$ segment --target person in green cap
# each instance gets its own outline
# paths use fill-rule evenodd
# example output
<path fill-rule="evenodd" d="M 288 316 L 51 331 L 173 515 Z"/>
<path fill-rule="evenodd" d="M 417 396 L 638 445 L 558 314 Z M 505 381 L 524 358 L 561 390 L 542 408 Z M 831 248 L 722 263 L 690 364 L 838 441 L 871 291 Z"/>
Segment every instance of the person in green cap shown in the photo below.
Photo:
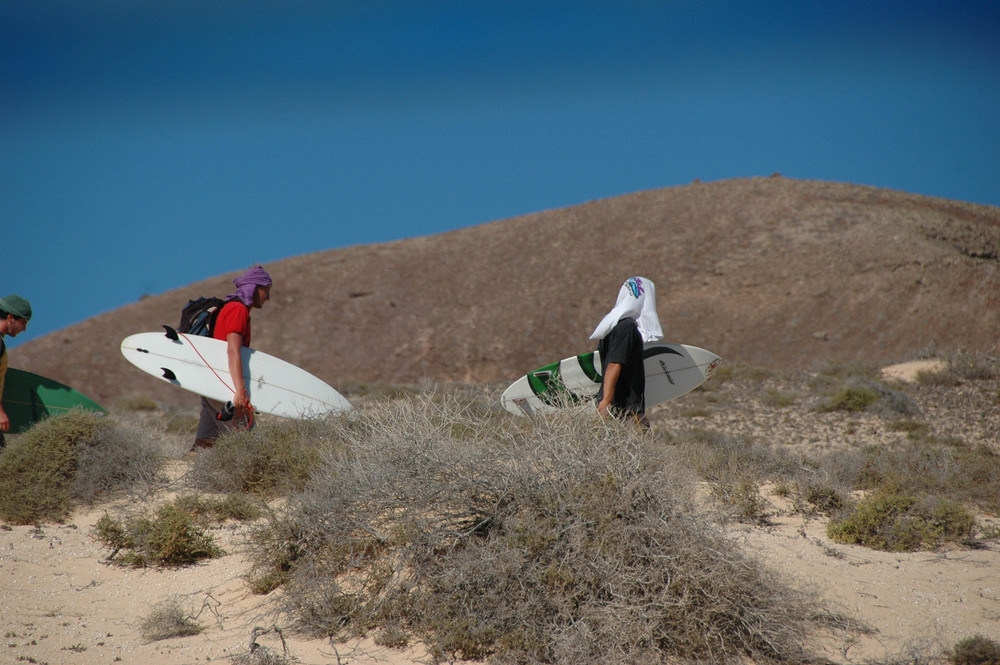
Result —
<path fill-rule="evenodd" d="M 24 331 L 32 315 L 31 305 L 28 300 L 15 294 L 0 298 L 0 399 L 2 399 L 8 365 L 8 356 L 4 338 L 9 335 L 13 337 Z M 0 403 L 0 449 L 5 445 L 4 433 L 10 430 L 10 419 Z"/>

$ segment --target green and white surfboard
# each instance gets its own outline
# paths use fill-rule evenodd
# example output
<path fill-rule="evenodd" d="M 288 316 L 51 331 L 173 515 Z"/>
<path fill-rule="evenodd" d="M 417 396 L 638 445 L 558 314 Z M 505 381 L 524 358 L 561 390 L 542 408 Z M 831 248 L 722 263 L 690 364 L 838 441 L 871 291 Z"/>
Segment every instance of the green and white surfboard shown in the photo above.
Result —
<path fill-rule="evenodd" d="M 528 415 L 539 412 L 550 412 L 564 406 L 593 401 L 602 382 L 600 352 L 592 352 L 570 357 L 534 370 L 514 382 L 501 396 L 501 405 L 505 410 L 518 415 Z M 693 346 L 657 342 L 644 345 L 644 362 L 646 373 L 646 409 L 685 394 L 704 383 L 723 362 L 715 353 Z"/>

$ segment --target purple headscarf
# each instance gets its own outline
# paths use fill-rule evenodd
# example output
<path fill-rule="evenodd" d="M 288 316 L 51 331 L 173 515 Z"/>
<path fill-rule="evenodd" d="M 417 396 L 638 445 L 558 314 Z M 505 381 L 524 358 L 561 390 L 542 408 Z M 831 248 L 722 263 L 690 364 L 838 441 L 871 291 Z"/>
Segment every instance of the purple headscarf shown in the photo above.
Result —
<path fill-rule="evenodd" d="M 267 287 L 272 284 L 271 278 L 267 272 L 262 267 L 258 265 L 245 273 L 241 276 L 233 280 L 237 288 L 236 292 L 228 296 L 226 300 L 238 299 L 249 307 L 253 305 L 255 291 L 257 286 Z"/>

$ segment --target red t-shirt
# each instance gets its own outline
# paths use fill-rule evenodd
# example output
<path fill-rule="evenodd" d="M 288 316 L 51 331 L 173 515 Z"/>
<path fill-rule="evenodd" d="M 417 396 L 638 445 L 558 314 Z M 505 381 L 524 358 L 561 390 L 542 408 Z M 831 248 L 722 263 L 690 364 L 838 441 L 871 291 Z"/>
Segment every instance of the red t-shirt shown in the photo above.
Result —
<path fill-rule="evenodd" d="M 237 299 L 225 303 L 219 313 L 214 326 L 213 337 L 226 342 L 229 333 L 235 332 L 242 335 L 242 346 L 250 347 L 251 333 L 250 309 Z"/>

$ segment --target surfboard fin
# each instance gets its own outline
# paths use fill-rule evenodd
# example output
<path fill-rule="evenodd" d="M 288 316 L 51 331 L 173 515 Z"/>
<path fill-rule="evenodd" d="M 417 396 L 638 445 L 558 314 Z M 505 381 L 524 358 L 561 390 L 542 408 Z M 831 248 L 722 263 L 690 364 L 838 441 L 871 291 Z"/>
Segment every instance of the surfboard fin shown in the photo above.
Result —
<path fill-rule="evenodd" d="M 177 331 L 173 328 L 169 326 L 164 324 L 162 327 L 166 330 L 166 336 L 167 338 L 175 341 L 179 341 L 179 337 Z"/>
<path fill-rule="evenodd" d="M 173 381 L 177 380 L 176 374 L 171 370 L 167 368 L 161 367 L 163 374 L 163 378 Z"/>

